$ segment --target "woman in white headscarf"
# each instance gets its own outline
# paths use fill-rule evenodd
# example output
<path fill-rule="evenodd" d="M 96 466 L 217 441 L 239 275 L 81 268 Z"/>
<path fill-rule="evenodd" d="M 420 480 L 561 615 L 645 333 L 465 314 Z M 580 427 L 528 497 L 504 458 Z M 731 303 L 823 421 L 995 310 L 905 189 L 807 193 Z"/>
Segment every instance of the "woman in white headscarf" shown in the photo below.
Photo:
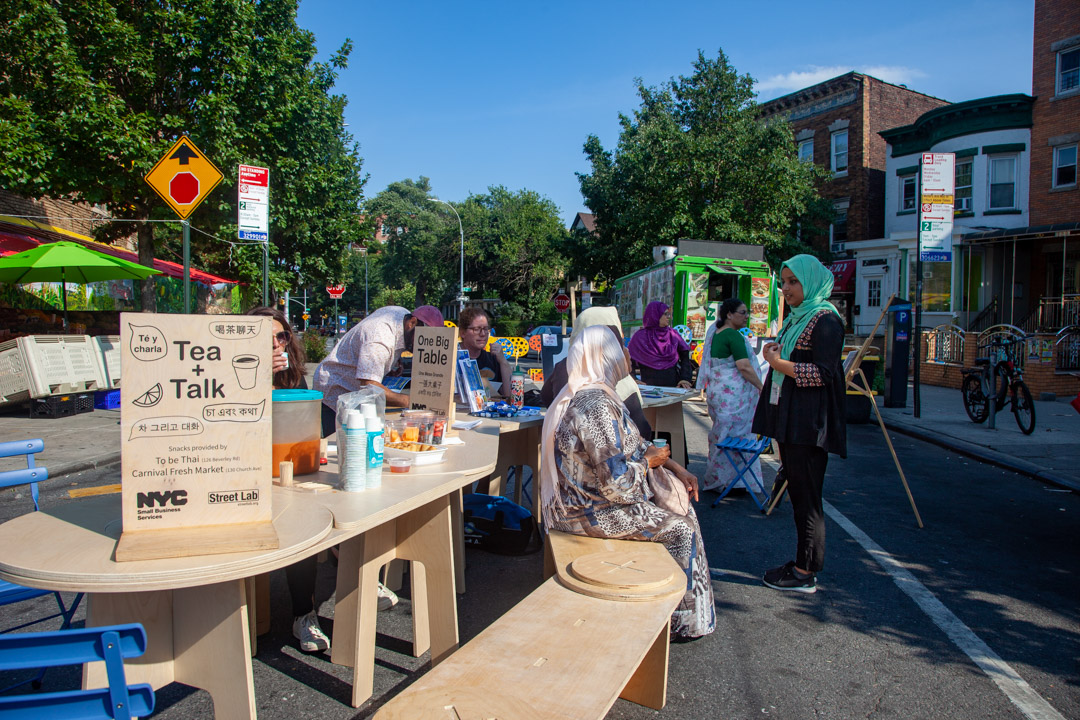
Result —
<path fill-rule="evenodd" d="M 610 328 L 621 344 L 623 338 L 621 322 L 616 308 L 608 306 L 591 306 L 580 313 L 574 323 L 574 329 L 568 341 L 568 347 L 572 347 L 585 329 L 590 327 L 601 326 Z M 638 384 L 628 375 L 617 383 L 615 390 L 628 409 L 642 436 L 651 439 L 653 435 L 652 427 L 644 415 L 642 407 L 642 399 Z M 567 382 L 567 358 L 555 364 L 550 377 L 545 379 L 541 392 L 541 402 L 545 407 L 550 406 Z M 628 368 L 630 363 L 629 353 L 623 348 Z"/>
<path fill-rule="evenodd" d="M 545 419 L 542 436 L 541 487 L 542 516 L 545 528 L 586 536 L 660 542 L 687 573 L 687 591 L 670 621 L 673 640 L 693 639 L 713 632 L 716 622 L 709 571 L 699 525 L 692 505 L 683 516 L 652 503 L 654 495 L 646 480 L 650 468 L 666 467 L 686 488 L 691 498 L 697 499 L 697 478 L 670 459 L 670 452 L 643 439 L 615 388 L 629 372 L 621 343 L 607 327 L 591 327 L 584 330 L 570 348 L 567 360 L 568 380 L 552 404 Z"/>

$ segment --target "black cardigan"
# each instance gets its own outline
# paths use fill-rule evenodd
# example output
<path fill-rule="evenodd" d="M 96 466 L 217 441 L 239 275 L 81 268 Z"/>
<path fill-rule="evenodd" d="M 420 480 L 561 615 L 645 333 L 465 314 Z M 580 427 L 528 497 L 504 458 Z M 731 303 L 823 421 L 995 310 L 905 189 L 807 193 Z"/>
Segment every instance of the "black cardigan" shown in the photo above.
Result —
<path fill-rule="evenodd" d="M 759 399 L 752 425 L 753 432 L 766 435 L 782 443 L 816 446 L 841 457 L 846 457 L 846 390 L 841 357 L 844 339 L 844 327 L 836 314 L 826 310 L 819 313 L 801 334 L 789 359 L 795 364 L 796 378 L 784 376 L 778 405 L 770 404 L 773 372 L 769 372 Z"/>

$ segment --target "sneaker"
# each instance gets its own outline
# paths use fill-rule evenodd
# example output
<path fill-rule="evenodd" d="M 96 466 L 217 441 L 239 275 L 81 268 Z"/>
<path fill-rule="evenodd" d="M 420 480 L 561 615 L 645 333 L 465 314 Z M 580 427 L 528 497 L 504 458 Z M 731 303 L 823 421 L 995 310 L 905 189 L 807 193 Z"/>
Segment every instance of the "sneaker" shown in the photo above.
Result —
<path fill-rule="evenodd" d="M 295 618 L 293 625 L 293 636 L 299 640 L 300 648 L 303 652 L 314 652 L 330 650 L 330 641 L 320 626 L 315 610 L 309 613 Z"/>
<path fill-rule="evenodd" d="M 795 561 L 789 561 L 781 566 L 776 567 L 766 571 L 763 577 L 763 581 L 767 584 L 771 582 L 776 582 L 795 565 Z"/>
<path fill-rule="evenodd" d="M 763 578 L 763 583 L 768 587 L 779 590 L 792 591 L 811 594 L 816 592 L 816 576 L 812 574 L 804 578 L 799 578 L 795 573 L 794 568 L 794 564 L 790 562 L 789 566 L 785 566 L 782 573 L 779 577 L 772 577 L 768 572 Z"/>
<path fill-rule="evenodd" d="M 394 607 L 399 601 L 398 597 L 395 593 L 380 582 L 378 585 L 378 611 L 385 611 Z"/>

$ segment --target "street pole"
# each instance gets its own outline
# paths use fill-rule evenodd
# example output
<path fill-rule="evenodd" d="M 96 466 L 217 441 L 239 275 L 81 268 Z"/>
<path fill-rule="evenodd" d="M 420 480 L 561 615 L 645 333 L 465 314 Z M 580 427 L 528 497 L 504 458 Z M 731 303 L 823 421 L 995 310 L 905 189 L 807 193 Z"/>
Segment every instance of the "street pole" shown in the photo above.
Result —
<path fill-rule="evenodd" d="M 305 286 L 304 291 L 304 330 L 305 333 L 308 329 L 308 318 L 310 314 L 308 310 L 307 291 Z"/>
<path fill-rule="evenodd" d="M 365 258 L 365 318 L 369 314 L 368 291 L 368 262 L 367 249 L 365 248 L 364 256 Z"/>
<path fill-rule="evenodd" d="M 269 264 L 268 241 L 263 243 L 264 254 L 263 252 L 263 260 L 262 287 L 263 301 L 262 303 L 265 307 L 269 305 L 268 265 Z"/>
<path fill-rule="evenodd" d="M 458 221 L 460 237 L 460 260 L 459 283 L 459 314 L 464 308 L 465 296 L 464 273 L 464 240 L 463 227 L 460 216 L 456 210 L 449 202 L 436 198 L 430 199 L 448 206 L 453 212 Z"/>
<path fill-rule="evenodd" d="M 922 183 L 922 158 L 920 157 L 919 168 L 916 180 L 917 213 L 916 218 L 916 286 L 912 335 L 912 344 L 914 359 L 913 384 L 913 415 L 916 419 L 921 417 L 920 379 L 921 339 L 921 311 L 923 284 L 923 270 L 921 253 L 922 199 L 921 195 Z"/>
<path fill-rule="evenodd" d="M 183 291 L 184 313 L 191 314 L 190 260 L 190 224 L 186 219 L 181 221 L 182 227 L 183 263 Z"/>

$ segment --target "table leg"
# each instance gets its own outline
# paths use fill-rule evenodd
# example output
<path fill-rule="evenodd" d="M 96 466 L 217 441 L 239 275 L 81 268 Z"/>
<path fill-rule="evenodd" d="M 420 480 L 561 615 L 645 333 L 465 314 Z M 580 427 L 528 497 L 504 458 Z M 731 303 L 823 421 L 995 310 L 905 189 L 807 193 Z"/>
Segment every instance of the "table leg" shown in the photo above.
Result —
<path fill-rule="evenodd" d="M 454 565 L 457 593 L 465 594 L 465 551 L 463 505 L 463 490 L 459 490 L 452 494 L 450 503 L 451 521 L 451 527 L 453 535 Z"/>
<path fill-rule="evenodd" d="M 397 537 L 397 554 L 414 562 L 423 563 L 431 644 L 432 665 L 438 664 L 458 647 L 457 613 L 453 561 L 450 505 L 449 498 L 445 497 L 430 503 L 407 514 L 398 520 Z"/>
<path fill-rule="evenodd" d="M 645 416 L 656 432 L 665 432 L 670 433 L 671 437 L 669 444 L 672 458 L 685 468 L 687 463 L 684 423 L 682 402 L 667 405 L 644 409 Z"/>
<path fill-rule="evenodd" d="M 245 579 L 169 591 L 92 595 L 88 600 L 87 625 L 94 626 L 139 621 L 147 632 L 149 646 L 145 655 L 124 662 L 128 683 L 149 683 L 155 690 L 172 682 L 179 682 L 207 690 L 213 699 L 216 719 L 226 720 L 256 717 L 250 646 L 250 633 Z M 84 668 L 83 687 L 106 687 L 107 681 L 103 663 L 90 663 Z"/>

